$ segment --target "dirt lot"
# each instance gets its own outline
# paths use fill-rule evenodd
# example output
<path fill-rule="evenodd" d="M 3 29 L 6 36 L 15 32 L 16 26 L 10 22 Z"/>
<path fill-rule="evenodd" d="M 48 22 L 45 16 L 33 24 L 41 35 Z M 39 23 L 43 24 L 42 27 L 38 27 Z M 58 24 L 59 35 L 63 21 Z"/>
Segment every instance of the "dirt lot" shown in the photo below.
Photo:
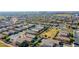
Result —
<path fill-rule="evenodd" d="M 0 40 L 0 47 L 13 47 L 11 45 L 7 44 Z"/>

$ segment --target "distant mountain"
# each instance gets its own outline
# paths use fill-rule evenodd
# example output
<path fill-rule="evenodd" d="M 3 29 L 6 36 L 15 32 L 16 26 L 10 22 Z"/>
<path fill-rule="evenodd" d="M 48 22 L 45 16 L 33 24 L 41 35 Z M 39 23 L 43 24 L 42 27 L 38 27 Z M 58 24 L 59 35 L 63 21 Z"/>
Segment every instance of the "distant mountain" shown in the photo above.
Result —
<path fill-rule="evenodd" d="M 62 13 L 60 14 L 65 13 L 77 14 L 75 13 L 79 14 L 79 11 L 29 11 L 25 12 L 26 11 L 22 12 L 0 12 L 0 16 L 38 16 L 45 15 L 46 16 L 52 14 L 59 14 Z"/>

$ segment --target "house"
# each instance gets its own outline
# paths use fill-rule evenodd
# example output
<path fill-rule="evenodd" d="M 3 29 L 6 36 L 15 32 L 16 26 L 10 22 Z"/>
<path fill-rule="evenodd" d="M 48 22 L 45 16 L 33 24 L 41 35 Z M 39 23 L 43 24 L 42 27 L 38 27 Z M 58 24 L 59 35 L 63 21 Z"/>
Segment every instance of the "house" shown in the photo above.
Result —
<path fill-rule="evenodd" d="M 11 35 L 15 33 L 17 31 L 11 30 L 7 31 L 9 32 L 9 35 Z"/>
<path fill-rule="evenodd" d="M 74 35 L 75 42 L 73 42 L 79 44 L 79 30 L 75 30 L 73 31 Z"/>
<path fill-rule="evenodd" d="M 28 24 L 28 26 L 27 24 L 28 28 L 32 28 L 36 26 L 33 24 Z"/>
<path fill-rule="evenodd" d="M 7 31 L 4 32 L 1 32 L 5 35 L 9 35 L 11 33 Z"/>
<path fill-rule="evenodd" d="M 2 31 L 7 31 L 7 29 L 6 28 L 2 28 Z"/>
<path fill-rule="evenodd" d="M 23 34 L 19 33 L 14 35 L 9 36 L 10 40 L 10 43 L 11 41 L 13 45 L 16 45 L 17 41 L 18 43 L 22 43 L 25 39 Z"/>
<path fill-rule="evenodd" d="M 41 47 L 49 47 L 58 46 L 59 42 L 60 41 L 54 40 L 46 39 L 42 39 L 42 42 L 40 44 Z"/>
<path fill-rule="evenodd" d="M 4 38 L 5 35 L 1 34 L 0 35 L 0 39 Z"/>
<path fill-rule="evenodd" d="M 26 33 L 25 35 L 26 39 L 24 40 L 28 41 L 32 41 L 32 39 L 36 36 L 31 34 Z"/>
<path fill-rule="evenodd" d="M 35 35 L 36 33 L 37 32 L 30 30 L 28 28 L 26 32 L 29 34 L 31 34 Z"/>
<path fill-rule="evenodd" d="M 43 28 L 44 30 L 44 26 L 40 25 L 35 25 L 35 27 L 33 27 L 27 30 L 28 33 L 35 34 L 39 33 Z"/>
<path fill-rule="evenodd" d="M 70 40 L 70 38 L 68 36 L 68 32 L 66 31 L 60 31 L 56 38 L 54 39 L 57 40 L 65 42 L 69 42 Z"/>

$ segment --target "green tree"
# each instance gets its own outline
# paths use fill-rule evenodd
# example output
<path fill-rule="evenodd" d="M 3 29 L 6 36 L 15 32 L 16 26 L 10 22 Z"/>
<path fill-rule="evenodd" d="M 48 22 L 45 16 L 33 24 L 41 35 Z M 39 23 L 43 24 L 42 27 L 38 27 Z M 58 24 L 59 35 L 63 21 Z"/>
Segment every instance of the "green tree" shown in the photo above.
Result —
<path fill-rule="evenodd" d="M 76 24 L 79 26 L 79 23 Z"/>
<path fill-rule="evenodd" d="M 3 39 L 6 39 L 10 36 L 7 35 L 5 35 Z"/>
<path fill-rule="evenodd" d="M 34 43 L 38 38 L 37 34 L 32 40 L 31 42 Z"/>
<path fill-rule="evenodd" d="M 70 32 L 69 35 L 71 37 L 73 37 L 73 32 Z"/>
<path fill-rule="evenodd" d="M 74 38 L 70 37 L 70 43 L 73 43 L 74 42 Z"/>
<path fill-rule="evenodd" d="M 10 41 L 10 38 L 6 38 L 5 41 L 8 42 Z"/>
<path fill-rule="evenodd" d="M 29 42 L 27 42 L 26 40 L 24 41 L 18 46 L 23 47 L 28 47 L 29 46 Z"/>

